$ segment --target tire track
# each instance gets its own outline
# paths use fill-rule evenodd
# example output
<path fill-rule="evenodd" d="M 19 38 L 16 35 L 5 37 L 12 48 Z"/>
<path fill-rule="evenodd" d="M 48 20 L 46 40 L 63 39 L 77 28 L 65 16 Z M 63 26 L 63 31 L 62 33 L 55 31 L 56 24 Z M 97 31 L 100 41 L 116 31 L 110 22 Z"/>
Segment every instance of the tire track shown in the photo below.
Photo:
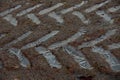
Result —
<path fill-rule="evenodd" d="M 44 57 L 47 61 L 51 67 L 51 68 L 55 68 L 54 67 L 59 69 L 63 66 L 58 62 L 59 61 L 55 59 L 57 58 L 51 53 L 53 52 L 49 52 L 51 51 L 46 49 L 46 48 L 39 46 L 41 47 L 36 47 L 35 49 L 39 54 L 44 56 Z"/>
<path fill-rule="evenodd" d="M 49 33 L 30 43 L 28 43 L 24 45 L 19 49 L 12 47 L 12 45 L 14 45 L 19 42 L 22 41 L 30 36 L 33 32 L 31 31 L 29 31 L 25 33 L 16 39 L 7 44 L 4 45 L 3 48 L 0 48 L 1 52 L 3 50 L 7 50 L 9 54 L 13 54 L 17 57 L 19 61 L 21 66 L 27 68 L 31 66 L 29 59 L 21 52 L 27 49 L 34 48 L 36 52 L 44 57 L 51 68 L 55 68 L 60 69 L 62 68 L 62 64 L 58 61 L 56 57 L 52 52 L 53 51 L 58 49 L 56 48 L 63 48 L 65 52 L 69 55 L 79 64 L 80 68 L 86 69 L 88 70 L 92 70 L 95 68 L 89 63 L 89 59 L 87 60 L 85 55 L 80 51 L 82 48 L 86 48 L 88 47 L 93 49 L 91 49 L 93 53 L 97 53 L 101 55 L 103 55 L 102 56 L 110 66 L 113 71 L 118 72 L 120 71 L 120 64 L 116 57 L 109 51 L 111 50 L 120 48 L 120 43 L 114 43 L 110 45 L 107 45 L 108 49 L 109 50 L 105 50 L 105 49 L 101 47 L 97 47 L 96 45 L 111 37 L 115 35 L 118 30 L 117 29 L 109 30 L 103 35 L 93 40 L 86 42 L 81 43 L 81 45 L 77 46 L 77 48 L 74 47 L 68 44 L 75 41 L 82 36 L 87 33 L 87 31 L 83 29 L 80 30 L 76 32 L 76 33 L 65 40 L 61 41 L 55 42 L 46 48 L 42 46 L 38 46 L 42 43 L 46 41 L 50 41 L 48 40 L 53 37 L 59 33 L 59 30 L 53 30 L 53 31 Z M 106 10 L 97 10 L 112 1 L 110 0 L 106 0 L 106 1 L 88 8 L 83 11 L 78 11 L 74 9 L 80 9 L 84 5 L 88 3 L 88 1 L 83 1 L 79 4 L 75 4 L 74 6 L 67 8 L 61 10 L 57 12 L 55 10 L 62 6 L 66 4 L 65 2 L 61 3 L 58 3 L 52 6 L 45 9 L 39 11 L 38 15 L 31 13 L 34 10 L 40 7 L 45 4 L 37 4 L 33 6 L 23 10 L 19 12 L 14 16 L 13 17 L 12 12 L 22 7 L 22 5 L 18 5 L 15 7 L 7 10 L 0 13 L 0 16 L 14 26 L 18 26 L 19 21 L 17 19 L 23 16 L 25 16 L 29 19 L 34 23 L 38 25 L 42 23 L 42 22 L 37 16 L 46 14 L 49 15 L 47 16 L 56 20 L 56 22 L 63 24 L 64 22 L 65 21 L 63 16 L 68 15 L 66 14 L 70 13 L 80 19 L 82 23 L 86 24 L 87 25 L 91 23 L 92 21 L 84 15 L 84 13 L 88 15 L 90 14 L 88 13 L 94 12 L 94 14 L 102 18 L 103 18 L 104 21 L 109 23 L 112 24 L 114 23 L 114 19 L 107 13 L 108 10 L 108 13 L 112 13 L 117 12 L 120 8 L 120 6 L 119 5 L 114 7 L 114 6 L 109 8 L 105 11 Z M 0 39 L 1 39 L 6 36 L 4 35 L 6 34 L 2 34 L 0 35 Z M 3 65 L 1 61 L 0 62 L 0 68 L 3 68 Z"/>
<path fill-rule="evenodd" d="M 19 49 L 15 48 L 8 48 L 8 52 L 11 54 L 13 54 L 17 57 L 19 61 L 21 66 L 26 68 L 30 67 L 31 63 L 30 62 L 24 55 L 21 50 L 23 50 L 28 49 L 33 47 L 35 50 L 37 52 L 42 55 L 46 59 L 48 63 L 51 67 L 51 68 L 55 68 L 54 67 L 58 69 L 61 69 L 62 67 L 61 63 L 60 63 L 52 53 L 50 50 L 56 50 L 54 49 L 62 47 L 66 53 L 67 53 L 73 57 L 75 61 L 79 64 L 81 68 L 89 70 L 91 70 L 94 68 L 89 64 L 89 60 L 86 59 L 82 52 L 81 52 L 73 47 L 67 44 L 72 42 L 74 41 L 78 38 L 86 33 L 87 32 L 83 29 L 82 29 L 69 38 L 60 42 L 51 44 L 49 47 L 48 45 L 48 49 L 44 47 L 41 46 L 37 47 L 36 46 L 52 37 L 58 33 L 60 31 L 53 31 L 50 33 L 35 41 L 31 43 L 26 44 L 26 45 Z M 114 35 L 115 35 L 117 30 L 115 29 L 111 30 L 108 30 L 105 34 L 98 38 L 94 40 L 88 42 L 82 43 L 79 47 L 78 45 L 78 49 L 84 48 L 86 47 L 90 47 L 92 48 L 92 52 L 97 53 L 98 53 L 104 57 L 107 62 L 110 66 L 113 71 L 118 72 L 119 72 L 120 69 L 119 68 L 120 65 L 119 62 L 111 52 L 109 51 L 110 50 L 113 49 L 119 48 L 119 44 L 116 44 L 108 45 L 109 48 L 110 49 L 108 50 L 105 50 L 103 48 L 95 46 L 97 44 L 109 38 Z M 28 32 L 22 35 L 23 36 L 16 38 L 18 39 L 11 41 L 13 42 L 8 43 L 7 46 L 9 43 L 9 46 L 18 42 L 29 36 L 32 32 Z"/>
<path fill-rule="evenodd" d="M 39 11 L 38 14 L 38 15 L 42 16 L 40 15 L 48 14 L 48 17 L 53 18 L 57 22 L 61 24 L 62 24 L 66 21 L 64 21 L 64 17 L 62 17 L 68 13 L 72 12 L 72 15 L 74 15 L 79 18 L 82 22 L 83 23 L 87 25 L 93 20 L 86 19 L 84 15 L 83 16 L 84 12 L 89 15 L 89 13 L 95 11 L 95 14 L 98 15 L 98 16 L 103 18 L 105 22 L 110 22 L 108 23 L 112 24 L 114 23 L 114 19 L 113 18 L 112 20 L 110 15 L 106 13 L 106 11 L 111 12 L 115 12 L 119 10 L 120 8 L 119 4 L 118 6 L 114 6 L 110 8 L 105 11 L 101 10 L 102 11 L 98 10 L 98 9 L 102 7 L 111 2 L 111 0 L 106 0 L 106 1 L 99 3 L 101 4 L 96 4 L 91 7 L 88 8 L 83 11 L 79 11 L 81 12 L 77 11 L 77 12 L 73 10 L 78 9 L 84 5 L 88 3 L 88 1 L 83 1 L 79 4 L 75 4 L 74 6 L 64 9 L 61 10 L 57 12 L 53 11 L 55 10 L 60 7 L 61 7 L 66 4 L 65 2 L 61 3 L 57 3 L 54 5 L 50 7 Z M 0 13 L 3 18 L 4 19 L 10 23 L 10 24 L 14 26 L 18 26 L 19 21 L 16 19 L 22 17 L 23 15 L 27 16 L 27 18 L 31 20 L 31 21 L 37 25 L 39 25 L 41 21 L 39 19 L 34 13 L 29 13 L 32 11 L 42 6 L 42 5 L 46 5 L 43 3 L 44 4 L 39 3 L 41 4 L 36 4 L 33 6 L 19 12 L 14 16 L 12 14 L 8 14 L 10 13 L 20 8 L 21 8 L 22 5 L 18 5 L 15 7 L 7 10 Z"/>
<path fill-rule="evenodd" d="M 119 10 L 120 10 L 120 5 L 116 6 L 114 6 L 108 9 L 109 12 L 113 13 Z"/>
<path fill-rule="evenodd" d="M 109 50 L 117 49 L 120 48 L 120 42 L 116 43 L 114 43 L 110 45 L 108 45 Z"/>
<path fill-rule="evenodd" d="M 41 38 L 40 38 L 37 40 L 31 43 L 26 44 L 26 45 L 21 48 L 22 50 L 31 48 L 41 44 L 41 43 L 46 41 L 50 38 L 51 38 L 57 34 L 58 33 L 60 32 L 56 30 L 57 31 L 52 31 L 52 32 L 46 35 Z"/>
<path fill-rule="evenodd" d="M 36 9 L 37 8 L 41 7 L 43 4 L 38 4 L 34 5 L 34 6 L 22 11 L 16 14 L 17 17 L 19 17 L 31 12 L 31 11 Z"/>
<path fill-rule="evenodd" d="M 16 18 L 14 17 L 12 16 L 14 15 L 9 14 L 6 16 L 2 18 L 4 19 L 9 22 L 10 22 L 10 24 L 14 25 L 12 26 L 17 26 L 18 24 L 18 22 Z"/>
<path fill-rule="evenodd" d="M 29 31 L 25 33 L 16 39 L 7 44 L 2 48 L 3 50 L 11 47 L 12 45 L 17 43 L 23 40 L 29 36 L 32 32 L 33 31 Z"/>
<path fill-rule="evenodd" d="M 88 42 L 83 43 L 77 47 L 79 48 L 77 49 L 82 49 L 82 48 L 95 46 L 97 44 L 109 38 L 114 35 L 115 35 L 117 30 L 115 29 L 113 30 L 108 30 L 105 34 L 98 38 L 94 40 L 92 40 Z"/>
<path fill-rule="evenodd" d="M 75 10 L 72 14 L 76 16 L 85 24 L 89 24 L 91 21 L 90 20 L 85 18 L 85 16 L 80 12 L 76 11 Z"/>
<path fill-rule="evenodd" d="M 41 23 L 41 22 L 37 16 L 35 14 L 31 13 L 32 14 L 27 14 L 27 17 L 32 20 L 32 22 L 38 25 Z"/>
<path fill-rule="evenodd" d="M 31 66 L 31 65 L 29 61 L 23 54 L 20 49 L 12 48 L 11 48 L 7 51 L 9 51 L 9 53 L 13 54 L 17 57 L 20 62 L 20 64 L 21 66 L 26 68 Z"/>
<path fill-rule="evenodd" d="M 87 4 L 87 1 L 82 1 L 81 3 L 66 9 L 64 9 L 60 11 L 55 13 L 56 12 L 52 12 L 48 14 L 48 16 L 54 19 L 58 22 L 60 23 L 64 23 L 64 18 L 63 20 L 62 15 L 64 15 L 68 13 L 73 11 L 73 10 L 81 7 L 85 4 Z"/>
<path fill-rule="evenodd" d="M 9 9 L 8 9 L 0 13 L 1 18 L 2 17 L 18 9 L 22 7 L 22 5 L 18 5 L 13 8 Z"/>
<path fill-rule="evenodd" d="M 90 70 L 94 68 L 89 64 L 89 62 L 88 61 L 83 54 L 84 53 L 80 53 L 82 52 L 76 50 L 74 47 L 67 45 L 64 47 L 63 47 L 65 52 L 66 52 L 74 58 L 74 59 L 80 66 L 81 67 L 85 69 L 86 69 Z"/>
<path fill-rule="evenodd" d="M 96 11 L 96 14 L 104 19 L 105 21 L 111 23 L 109 24 L 113 24 L 114 20 L 115 19 L 110 18 L 112 17 L 106 13 L 104 12 L 106 11 L 102 11 L 98 10 L 100 11 Z"/>
<path fill-rule="evenodd" d="M 110 2 L 112 1 L 110 0 L 106 0 L 106 1 L 99 4 L 93 5 L 92 7 L 85 9 L 84 13 L 85 12 L 88 13 L 92 12 L 105 5 Z"/>
<path fill-rule="evenodd" d="M 66 45 L 71 42 L 75 41 L 77 39 L 81 36 L 85 34 L 86 32 L 86 31 L 82 29 L 69 38 L 63 41 L 58 42 L 54 43 L 47 48 L 50 49 L 50 50 L 58 48 Z"/>
<path fill-rule="evenodd" d="M 120 63 L 116 58 L 114 55 L 112 55 L 110 51 L 104 50 L 104 49 L 100 47 L 94 46 L 92 49 L 93 52 L 98 53 L 104 57 L 102 58 L 106 58 L 105 59 L 108 63 L 113 71 L 118 72 L 120 71 Z"/>
<path fill-rule="evenodd" d="M 64 5 L 64 3 L 57 3 L 57 4 L 51 7 L 40 11 L 39 14 L 39 15 L 43 15 L 48 13 Z"/>

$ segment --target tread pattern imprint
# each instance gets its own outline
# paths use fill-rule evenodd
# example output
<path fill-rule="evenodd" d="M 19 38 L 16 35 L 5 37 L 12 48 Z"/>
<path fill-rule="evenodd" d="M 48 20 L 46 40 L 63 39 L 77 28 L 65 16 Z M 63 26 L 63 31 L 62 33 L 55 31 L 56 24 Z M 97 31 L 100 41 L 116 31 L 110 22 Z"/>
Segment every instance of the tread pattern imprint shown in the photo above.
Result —
<path fill-rule="evenodd" d="M 9 71 L 5 74 L 8 75 L 10 70 L 18 69 L 16 70 L 22 69 L 26 71 L 26 74 L 28 69 L 43 69 L 43 71 L 46 69 L 51 71 L 46 71 L 46 73 L 55 74 L 58 76 L 55 71 L 57 70 L 61 72 L 65 70 L 75 72 L 75 74 L 79 73 L 81 74 L 98 75 L 101 73 L 105 74 L 109 73 L 116 74 L 120 72 L 120 1 L 118 0 L 74 0 L 59 0 L 47 1 L 45 0 L 37 1 L 18 0 L 12 3 L 8 1 L 9 3 L 1 1 L 0 14 L 0 70 L 3 70 L 3 74 L 5 69 Z M 64 79 L 63 77 L 60 79 L 54 79 L 57 80 L 74 80 L 75 75 L 72 75 L 70 79 Z M 20 80 L 34 80 L 29 78 L 28 78 L 24 78 Z M 39 75 L 36 75 L 31 73 L 30 70 L 31 76 L 35 77 Z M 9 80 L 13 80 L 14 76 L 10 76 Z M 47 80 L 42 78 L 38 80 Z M 20 70 L 21 75 L 24 74 Z M 14 72 L 10 74 L 14 75 Z M 9 4 L 5 6 L 4 4 Z M 69 72 L 68 77 L 70 73 Z M 55 80 L 51 79 L 49 80 Z M 37 80 L 39 79 L 34 79 Z"/>

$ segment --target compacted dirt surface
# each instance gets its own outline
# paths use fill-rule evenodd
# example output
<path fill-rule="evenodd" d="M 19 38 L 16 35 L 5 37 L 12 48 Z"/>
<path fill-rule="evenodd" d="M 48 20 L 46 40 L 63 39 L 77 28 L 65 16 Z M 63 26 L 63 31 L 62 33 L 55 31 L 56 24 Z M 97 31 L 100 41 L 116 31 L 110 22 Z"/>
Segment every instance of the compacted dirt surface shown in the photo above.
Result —
<path fill-rule="evenodd" d="M 120 0 L 0 0 L 0 80 L 120 80 Z"/>

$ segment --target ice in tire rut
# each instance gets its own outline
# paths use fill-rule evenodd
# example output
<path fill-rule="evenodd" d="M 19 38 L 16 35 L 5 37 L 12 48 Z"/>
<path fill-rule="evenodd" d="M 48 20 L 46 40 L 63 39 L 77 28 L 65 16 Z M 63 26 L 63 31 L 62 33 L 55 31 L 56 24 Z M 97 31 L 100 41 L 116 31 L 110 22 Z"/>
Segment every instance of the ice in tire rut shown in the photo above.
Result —
<path fill-rule="evenodd" d="M 41 0 L 23 0 L 19 1 L 19 0 L 12 1 L 6 0 L 8 1 L 0 1 L 1 6 L 0 9 L 0 22 L 1 26 L 0 31 L 0 68 L 1 74 L 0 78 L 3 80 L 9 79 L 10 80 L 16 79 L 25 80 L 80 80 L 108 80 L 119 79 L 120 67 L 120 22 L 119 24 L 120 18 L 120 0 L 113 1 L 115 0 L 99 0 L 101 1 L 93 0 L 94 1 L 86 0 L 76 0 L 74 1 L 70 0 L 66 1 L 62 0 L 55 0 L 51 1 Z M 28 74 L 29 78 L 22 74 L 24 73 Z"/>

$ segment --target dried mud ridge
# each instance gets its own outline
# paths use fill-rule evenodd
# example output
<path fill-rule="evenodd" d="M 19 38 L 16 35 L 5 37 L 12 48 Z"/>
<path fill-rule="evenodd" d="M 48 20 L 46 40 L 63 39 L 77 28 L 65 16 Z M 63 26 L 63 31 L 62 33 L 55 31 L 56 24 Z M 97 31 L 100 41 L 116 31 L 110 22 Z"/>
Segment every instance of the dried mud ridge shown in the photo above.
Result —
<path fill-rule="evenodd" d="M 63 40 L 53 42 L 48 46 L 43 46 L 40 44 L 47 42 L 53 38 L 59 37 L 60 30 L 54 30 L 41 36 L 37 39 L 31 42 L 25 44 L 18 48 L 14 46 L 18 43 L 23 42 L 31 37 L 34 38 L 32 34 L 36 32 L 37 31 L 25 30 L 27 31 L 20 36 L 19 36 L 15 39 L 1 46 L 0 49 L 1 52 L 4 51 L 11 55 L 11 54 L 17 57 L 21 66 L 27 68 L 31 67 L 31 63 L 29 59 L 22 53 L 26 51 L 27 50 L 34 49 L 34 53 L 40 54 L 42 56 L 46 59 L 46 61 L 50 68 L 54 68 L 61 69 L 63 66 L 60 60 L 58 60 L 56 56 L 54 51 L 59 51 L 59 50 L 73 58 L 76 63 L 80 66 L 80 68 L 88 70 L 95 70 L 95 66 L 93 62 L 92 64 L 92 60 L 97 60 L 94 62 L 97 62 L 99 67 L 101 64 L 105 64 L 104 67 L 109 69 L 114 72 L 120 72 L 120 62 L 118 58 L 118 57 L 113 54 L 114 50 L 118 50 L 118 54 L 119 54 L 120 44 L 120 40 L 119 38 L 117 42 L 110 42 L 109 39 L 117 35 L 120 37 L 119 35 L 120 33 L 120 29 L 118 28 L 113 28 L 105 31 L 101 33 L 99 33 L 100 35 L 94 38 L 93 39 L 92 34 L 97 34 L 93 32 L 90 37 L 89 36 L 87 40 L 86 38 L 88 34 L 89 30 L 83 27 L 77 31 L 73 34 L 67 38 Z M 29 3 L 21 4 L 17 5 L 14 7 L 5 10 L 0 12 L 1 19 L 6 21 L 6 23 L 12 26 L 14 31 L 14 28 L 17 28 L 17 26 L 21 26 L 21 24 L 19 24 L 22 20 L 23 19 L 30 21 L 36 25 L 38 25 L 42 24 L 42 20 L 38 17 L 44 15 L 49 19 L 54 20 L 52 21 L 56 24 L 63 25 L 66 23 L 64 19 L 65 15 L 69 14 L 73 16 L 78 19 L 80 23 L 85 25 L 86 26 L 92 24 L 93 20 L 89 17 L 85 16 L 92 13 L 96 16 L 98 16 L 100 21 L 107 24 L 113 25 L 114 24 L 118 25 L 117 24 L 112 16 L 112 14 L 116 13 L 120 11 L 120 5 L 111 6 L 105 10 L 99 9 L 101 8 L 112 2 L 112 0 L 106 0 L 98 4 L 91 5 L 87 8 L 81 11 L 77 10 L 89 4 L 89 1 L 85 0 L 86 1 L 81 1 L 80 3 L 70 7 L 64 8 L 63 5 L 64 7 L 67 3 L 66 2 L 58 3 L 56 4 L 41 10 L 40 9 L 38 13 L 35 12 L 36 8 L 37 10 L 44 5 L 46 5 L 44 3 L 40 3 L 33 5 L 24 9 L 21 8 L 25 6 L 25 4 L 29 6 Z M 5 33 L 1 33 L 0 35 L 0 39 L 3 40 L 9 36 L 9 35 Z M 0 69 L 4 69 L 4 61 L 0 60 Z M 107 45 L 101 45 L 101 44 L 106 42 L 106 44 L 108 40 L 109 41 Z M 84 53 L 84 49 L 88 49 L 89 50 Z M 87 56 L 89 53 L 90 57 Z M 60 6 L 61 7 L 63 8 L 61 10 Z M 91 59 L 91 58 L 95 58 L 96 59 Z M 22 16 L 22 19 L 18 19 L 21 18 Z M 94 57 L 98 56 L 97 57 L 97 58 Z M 115 14 L 118 15 L 120 14 Z"/>

